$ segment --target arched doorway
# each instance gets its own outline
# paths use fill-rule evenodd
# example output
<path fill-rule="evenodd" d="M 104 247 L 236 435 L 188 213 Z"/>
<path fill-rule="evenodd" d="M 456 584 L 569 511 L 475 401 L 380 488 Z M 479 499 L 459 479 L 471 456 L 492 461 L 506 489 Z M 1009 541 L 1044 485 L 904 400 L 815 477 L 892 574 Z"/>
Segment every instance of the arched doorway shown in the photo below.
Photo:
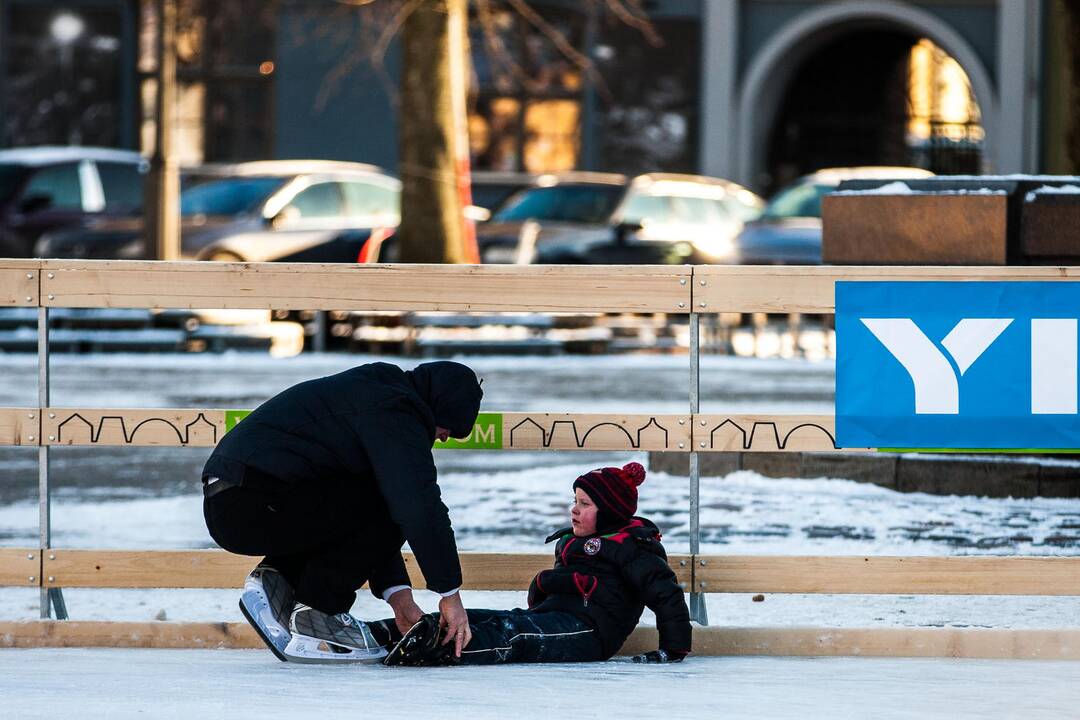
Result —
<path fill-rule="evenodd" d="M 771 190 L 792 176 L 826 166 L 869 164 L 925 165 L 940 161 L 927 155 L 936 141 L 911 136 L 916 113 L 910 90 L 913 51 L 926 39 L 965 74 L 977 127 L 969 139 L 990 148 L 998 111 L 996 96 L 989 76 L 973 49 L 949 25 L 920 9 L 893 2 L 870 2 L 857 4 L 835 4 L 808 11 L 779 31 L 757 52 L 744 75 L 739 94 L 736 150 L 740 180 L 760 190 Z M 989 171 L 992 164 L 986 152 L 970 158 L 966 167 L 939 168 L 947 172 Z"/>
<path fill-rule="evenodd" d="M 788 86 L 770 132 L 761 187 L 767 191 L 787 184 L 797 177 L 822 168 L 868 165 L 917 166 L 937 173 L 972 174 L 982 171 L 982 117 L 966 76 L 959 64 L 931 41 L 893 30 L 868 29 L 839 36 L 804 61 Z"/>

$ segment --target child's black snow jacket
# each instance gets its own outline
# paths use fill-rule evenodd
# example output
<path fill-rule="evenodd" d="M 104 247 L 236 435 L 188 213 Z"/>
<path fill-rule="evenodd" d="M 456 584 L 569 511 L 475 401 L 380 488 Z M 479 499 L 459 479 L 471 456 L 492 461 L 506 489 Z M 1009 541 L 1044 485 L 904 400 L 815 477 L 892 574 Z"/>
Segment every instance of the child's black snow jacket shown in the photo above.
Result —
<path fill-rule="evenodd" d="M 453 530 L 438 486 L 432 450 L 437 425 L 449 429 L 455 438 L 468 434 L 476 419 L 482 393 L 473 371 L 455 362 L 426 363 L 409 372 L 388 363 L 371 363 L 296 385 L 267 400 L 224 436 L 204 466 L 204 475 L 228 479 L 231 483 L 260 490 L 288 492 L 290 485 L 321 485 L 332 498 L 336 488 L 347 487 L 336 493 L 356 504 L 356 524 L 361 528 L 372 514 L 388 514 L 414 552 L 429 589 L 442 593 L 461 586 L 461 574 Z M 390 585 L 410 584 L 400 554 L 371 577 L 372 592 L 378 593 Z"/>
<path fill-rule="evenodd" d="M 557 539 L 554 568 L 537 573 L 529 589 L 529 609 L 534 612 L 562 611 L 575 615 L 597 630 L 608 658 L 617 652 L 638 623 L 644 607 L 648 606 L 656 615 L 660 649 L 685 654 L 691 650 L 691 628 L 683 591 L 668 564 L 658 529 L 650 520 L 635 517 L 629 525 L 612 534 L 576 537 L 568 527 L 548 537 L 547 542 Z"/>

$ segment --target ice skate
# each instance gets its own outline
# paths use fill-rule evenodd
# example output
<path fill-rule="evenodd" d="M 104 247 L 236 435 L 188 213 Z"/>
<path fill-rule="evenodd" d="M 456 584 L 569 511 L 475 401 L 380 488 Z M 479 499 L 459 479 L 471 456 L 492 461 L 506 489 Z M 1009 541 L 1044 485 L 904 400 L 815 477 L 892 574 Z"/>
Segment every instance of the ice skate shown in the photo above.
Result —
<path fill-rule="evenodd" d="M 383 662 L 388 666 L 402 665 L 407 666 L 434 666 L 460 664 L 460 659 L 453 655 L 454 645 L 439 645 L 440 632 L 439 621 L 435 616 L 428 614 L 423 616 L 403 637 L 391 651 Z"/>
<path fill-rule="evenodd" d="M 376 641 L 367 625 L 347 613 L 330 615 L 299 603 L 292 614 L 290 625 L 291 638 L 284 652 L 286 659 L 293 662 L 308 663 L 346 663 L 379 661 L 386 656 L 387 650 Z"/>
<path fill-rule="evenodd" d="M 289 623 L 294 604 L 294 594 L 290 585 L 278 571 L 268 565 L 260 564 L 249 575 L 245 582 L 244 589 L 239 604 L 242 613 L 276 657 L 283 661 L 287 660 L 284 652 L 291 638 Z"/>

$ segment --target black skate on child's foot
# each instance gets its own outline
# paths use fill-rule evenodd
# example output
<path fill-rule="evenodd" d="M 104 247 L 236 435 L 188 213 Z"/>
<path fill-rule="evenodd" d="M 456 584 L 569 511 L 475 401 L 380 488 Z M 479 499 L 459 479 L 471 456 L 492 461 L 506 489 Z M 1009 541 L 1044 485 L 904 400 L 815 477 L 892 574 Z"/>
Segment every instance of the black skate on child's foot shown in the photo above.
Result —
<path fill-rule="evenodd" d="M 289 627 L 290 617 L 295 603 L 293 589 L 281 574 L 274 568 L 261 563 L 247 576 L 239 605 L 244 616 L 273 653 L 282 661 L 287 660 L 284 652 L 291 639 Z"/>
<path fill-rule="evenodd" d="M 426 614 L 410 629 L 390 652 L 382 663 L 388 666 L 436 666 L 460 664 L 460 659 L 454 656 L 454 646 L 450 644 L 444 645 L 440 644 L 440 632 L 439 621 L 434 615 Z"/>
<path fill-rule="evenodd" d="M 358 620 L 348 613 L 328 614 L 302 604 L 297 604 L 291 619 L 290 629 L 292 637 L 283 653 L 289 661 L 304 663 L 346 663 L 379 661 L 387 655 L 387 650 L 376 641 L 366 623 Z"/>

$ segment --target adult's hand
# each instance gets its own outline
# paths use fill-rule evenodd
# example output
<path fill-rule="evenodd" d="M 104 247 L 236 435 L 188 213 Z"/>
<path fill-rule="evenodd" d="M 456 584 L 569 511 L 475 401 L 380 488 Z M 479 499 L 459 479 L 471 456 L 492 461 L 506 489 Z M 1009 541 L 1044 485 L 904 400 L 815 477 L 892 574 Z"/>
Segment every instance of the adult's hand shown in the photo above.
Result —
<path fill-rule="evenodd" d="M 440 617 L 440 627 L 446 629 L 442 645 L 454 642 L 455 656 L 460 658 L 462 649 L 468 645 L 472 637 L 467 615 L 458 592 L 452 595 L 442 598 L 439 603 Z"/>
<path fill-rule="evenodd" d="M 403 634 L 407 633 L 423 615 L 423 611 L 416 603 L 413 597 L 411 589 L 402 589 L 392 594 L 387 601 L 393 610 L 396 625 L 399 631 Z"/>

